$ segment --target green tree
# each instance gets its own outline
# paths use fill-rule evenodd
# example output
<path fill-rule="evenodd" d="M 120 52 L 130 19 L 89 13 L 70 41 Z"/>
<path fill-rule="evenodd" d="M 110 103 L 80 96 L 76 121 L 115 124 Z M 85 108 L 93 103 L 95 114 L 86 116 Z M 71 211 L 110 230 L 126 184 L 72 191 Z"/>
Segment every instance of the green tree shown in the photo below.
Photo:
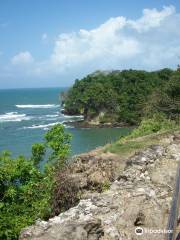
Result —
<path fill-rule="evenodd" d="M 70 147 L 71 135 L 65 132 L 65 129 L 63 125 L 62 124 L 58 124 L 54 126 L 45 134 L 46 146 L 48 146 L 50 149 L 51 153 L 49 157 L 49 160 L 55 164 L 56 163 L 61 164 L 59 165 L 64 165 L 65 161 L 67 157 L 70 152 Z"/>
<path fill-rule="evenodd" d="M 168 117 L 179 122 L 180 112 L 180 72 L 176 71 L 170 78 L 162 88 L 160 90 L 159 88 L 154 91 L 152 95 L 150 95 L 148 100 L 146 104 L 145 105 L 145 112 L 147 116 L 151 116 L 154 112 L 161 112 L 165 114 Z"/>
<path fill-rule="evenodd" d="M 53 202 L 53 198 L 58 202 L 63 201 L 58 198 L 64 199 L 66 195 L 66 186 L 59 196 L 55 190 L 61 181 L 60 179 L 56 185 L 57 177 L 57 170 L 61 170 L 57 166 L 62 168 L 62 163 L 65 164 L 65 160 L 69 153 L 70 141 L 70 135 L 66 133 L 64 128 L 62 125 L 58 124 L 48 131 L 45 136 L 46 142 L 45 144 L 37 143 L 32 146 L 32 156 L 28 159 L 23 156 L 12 158 L 9 152 L 3 152 L 0 156 L 0 239 L 5 240 L 14 240 L 18 239 L 19 234 L 22 228 L 23 228 L 34 223 L 34 221 L 40 218 L 42 219 L 46 219 L 55 211 L 51 208 L 58 205 Z M 45 150 L 50 151 L 50 160 L 54 160 L 56 162 L 56 168 L 52 163 L 45 166 L 44 170 L 39 171 L 38 165 L 43 158 Z M 63 206 L 62 204 L 58 209 L 62 210 Z M 67 184 L 63 177 L 64 184 Z"/>
<path fill-rule="evenodd" d="M 38 166 L 41 161 L 42 161 L 46 151 L 45 146 L 44 144 L 40 143 L 36 143 L 32 145 L 32 151 L 31 149 L 32 155 L 32 157 L 31 158 L 35 165 L 36 166 Z"/>
<path fill-rule="evenodd" d="M 35 220 L 39 218 L 43 218 L 47 217 L 50 213 L 50 203 L 52 187 L 52 175 L 47 171 L 43 173 L 38 170 L 34 165 L 33 161 L 27 159 L 22 156 L 16 158 L 12 158 L 7 152 L 0 155 L 0 239 L 4 240 L 9 239 L 13 240 L 18 238 L 19 233 L 22 228 L 32 224 Z"/>
<path fill-rule="evenodd" d="M 117 121 L 135 125 L 139 124 L 144 116 L 143 108 L 145 104 L 149 101 L 149 97 L 158 89 L 160 90 L 164 88 L 167 83 L 177 74 L 177 72 L 166 68 L 161 70 L 152 72 L 141 71 L 133 70 L 129 70 L 106 72 L 102 72 L 98 71 L 92 74 L 91 74 L 80 80 L 76 80 L 74 85 L 70 89 L 67 93 L 64 101 L 65 107 L 65 112 L 71 114 L 84 114 L 85 120 L 89 120 L 97 116 L 102 112 L 106 113 L 104 116 L 103 122 L 110 119 L 108 116 L 112 116 L 111 117 L 112 122 L 117 120 Z"/>

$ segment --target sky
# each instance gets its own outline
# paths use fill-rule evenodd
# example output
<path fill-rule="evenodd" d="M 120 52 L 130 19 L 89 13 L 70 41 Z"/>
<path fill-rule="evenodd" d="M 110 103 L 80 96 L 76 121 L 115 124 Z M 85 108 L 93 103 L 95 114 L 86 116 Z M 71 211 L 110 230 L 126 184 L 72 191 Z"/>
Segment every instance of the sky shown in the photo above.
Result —
<path fill-rule="evenodd" d="M 75 79 L 84 77 L 88 74 L 97 70 L 130 69 L 141 69 L 150 71 L 167 67 L 171 68 L 175 68 L 180 61 L 180 0 L 140 0 L 136 1 L 130 0 L 53 0 L 0 0 L 0 88 L 19 88 L 68 86 L 72 85 Z"/>

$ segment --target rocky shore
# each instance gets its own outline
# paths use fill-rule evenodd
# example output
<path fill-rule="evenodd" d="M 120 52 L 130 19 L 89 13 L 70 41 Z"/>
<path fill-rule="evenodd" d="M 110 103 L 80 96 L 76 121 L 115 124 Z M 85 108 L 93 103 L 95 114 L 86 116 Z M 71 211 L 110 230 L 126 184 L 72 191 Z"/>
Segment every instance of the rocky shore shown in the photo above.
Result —
<path fill-rule="evenodd" d="M 81 120 L 76 120 L 78 121 L 71 122 L 67 122 L 67 124 L 76 128 L 116 128 L 127 127 L 131 127 L 128 124 L 115 122 L 113 123 L 110 122 L 104 123 L 97 122 L 95 123 L 91 121 Z M 66 122 L 65 123 L 66 125 Z"/>
<path fill-rule="evenodd" d="M 75 121 L 68 122 L 68 121 L 64 123 L 67 124 L 76 128 L 108 128 L 125 127 L 132 127 L 128 124 L 123 122 L 119 122 L 114 119 L 116 118 L 112 118 L 108 120 L 110 121 L 102 121 L 102 117 L 103 118 L 105 114 L 104 112 L 100 112 L 97 116 L 93 117 L 86 117 L 82 115 L 81 115 L 83 119 Z M 63 107 L 63 110 L 62 108 L 61 113 L 67 116 L 76 116 L 76 114 L 74 114 L 71 112 L 66 112 Z"/>
<path fill-rule="evenodd" d="M 93 240 L 133 240 L 142 239 L 147 240 L 164 239 L 165 235 L 162 233 L 152 233 L 152 230 L 162 229 L 166 229 L 173 192 L 174 188 L 177 166 L 180 159 L 180 132 L 166 134 L 159 139 L 157 144 L 150 145 L 146 149 L 140 150 L 126 157 L 108 152 L 106 154 L 101 148 L 86 154 L 82 154 L 76 158 L 70 168 L 71 176 L 82 191 L 82 198 L 77 206 L 73 207 L 57 216 L 46 221 L 37 221 L 36 224 L 27 228 L 22 231 L 19 240 L 25 240 L 29 239 L 34 240 Z M 140 226 L 144 232 L 141 236 L 135 235 L 135 229 Z"/>

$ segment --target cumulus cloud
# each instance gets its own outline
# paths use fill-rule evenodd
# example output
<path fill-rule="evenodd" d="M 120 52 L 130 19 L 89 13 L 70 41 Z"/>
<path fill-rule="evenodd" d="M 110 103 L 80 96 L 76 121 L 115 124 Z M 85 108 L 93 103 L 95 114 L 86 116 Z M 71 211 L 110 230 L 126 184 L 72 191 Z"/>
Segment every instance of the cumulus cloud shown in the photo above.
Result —
<path fill-rule="evenodd" d="M 132 36 L 130 37 L 124 34 L 122 31 L 126 24 L 126 19 L 123 17 L 119 17 L 115 18 L 112 18 L 97 28 L 89 31 L 82 29 L 78 33 L 64 34 L 59 35 L 55 43 L 55 47 L 50 59 L 52 64 L 56 66 L 57 65 L 63 68 L 64 66 L 69 67 L 76 65 L 83 64 L 87 62 L 97 60 L 104 61 L 108 56 L 112 59 L 117 57 L 122 59 L 131 57 L 137 54 L 140 50 L 138 41 Z"/>
<path fill-rule="evenodd" d="M 142 17 L 136 20 L 127 19 L 121 16 L 115 18 L 111 18 L 95 29 L 89 30 L 82 29 L 77 32 L 62 34 L 60 34 L 56 40 L 54 49 L 49 61 L 49 65 L 53 69 L 61 72 L 62 71 L 79 67 L 86 65 L 98 68 L 127 68 L 131 67 L 148 68 L 157 68 L 161 67 L 172 66 L 174 60 L 177 54 L 180 54 L 179 44 L 180 36 L 176 40 L 177 27 L 180 23 L 180 16 L 175 13 L 175 9 L 172 5 L 168 7 L 164 7 L 160 12 L 156 9 L 144 9 L 143 12 Z M 169 36 L 169 31 L 171 31 L 171 36 Z M 172 33 L 172 26 L 174 30 Z"/>
<path fill-rule="evenodd" d="M 170 16 L 175 13 L 175 8 L 174 6 L 170 6 L 168 7 L 163 7 L 163 9 L 162 11 L 158 11 L 158 10 L 154 8 L 155 9 L 144 9 L 143 12 L 143 16 L 139 19 L 135 21 L 131 20 L 127 21 L 127 24 L 129 24 L 129 26 L 133 28 L 139 32 L 144 32 L 150 30 L 148 29 L 160 27 L 164 20 Z"/>
<path fill-rule="evenodd" d="M 21 65 L 32 63 L 34 60 L 30 52 L 28 51 L 23 51 L 25 52 L 21 52 L 11 58 L 11 63 L 14 65 Z"/>
<path fill-rule="evenodd" d="M 144 9 L 140 18 L 136 19 L 127 19 L 125 16 L 113 17 L 109 19 L 96 28 L 90 30 L 82 29 L 76 32 L 66 33 L 59 34 L 55 40 L 52 54 L 46 59 L 40 62 L 34 61 L 29 51 L 19 53 L 11 59 L 12 65 L 25 64 L 30 67 L 24 69 L 28 72 L 38 76 L 49 75 L 55 74 L 60 75 L 67 74 L 72 79 L 76 76 L 88 74 L 86 73 L 100 69 L 123 69 L 134 68 L 152 70 L 167 67 L 174 67 L 178 64 L 180 53 L 180 48 L 179 44 L 180 40 L 180 33 L 178 27 L 180 24 L 180 14 L 176 12 L 174 6 L 167 6 L 169 7 L 164 7 L 160 10 L 155 9 Z M 47 35 L 45 32 L 42 36 L 42 40 L 47 40 Z"/>

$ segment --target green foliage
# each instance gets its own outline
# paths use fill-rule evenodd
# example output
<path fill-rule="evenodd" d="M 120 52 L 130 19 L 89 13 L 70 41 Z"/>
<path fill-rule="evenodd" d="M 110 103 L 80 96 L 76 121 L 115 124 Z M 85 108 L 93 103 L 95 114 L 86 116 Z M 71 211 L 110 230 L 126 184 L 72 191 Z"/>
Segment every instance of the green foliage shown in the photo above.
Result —
<path fill-rule="evenodd" d="M 22 228 L 33 223 L 36 219 L 40 218 L 44 218 L 49 215 L 50 211 L 50 202 L 52 186 L 53 183 L 52 178 L 52 173 L 47 171 L 43 173 L 38 170 L 34 165 L 34 162 L 26 159 L 22 156 L 13 159 L 10 155 L 11 154 L 3 153 L 0 156 L 0 239 L 17 239 L 19 233 Z"/>
<path fill-rule="evenodd" d="M 0 155 L 0 239 L 5 240 L 13 240 L 17 239 L 21 229 L 29 225 L 33 224 L 36 219 L 47 219 L 52 214 L 54 205 L 54 200 L 52 202 L 52 198 L 56 200 L 58 204 L 59 198 L 66 199 L 66 183 L 64 179 L 64 188 L 60 195 L 54 190 L 58 187 L 55 182 L 57 173 L 64 163 L 69 152 L 70 136 L 69 134 L 65 133 L 63 125 L 57 125 L 47 132 L 45 136 L 46 141 L 44 144 L 38 143 L 32 145 L 32 155 L 30 159 L 26 159 L 23 155 L 13 159 L 8 151 L 4 152 Z M 38 166 L 46 151 L 51 153 L 49 159 L 56 161 L 56 166 L 52 165 L 46 165 L 44 171 L 39 171 Z M 61 204 L 61 209 L 59 207 L 59 212 L 64 207 Z M 60 164 L 57 164 L 59 160 Z M 61 184 L 60 179 L 59 182 Z"/>
<path fill-rule="evenodd" d="M 35 165 L 38 166 L 38 164 L 42 161 L 43 157 L 44 156 L 46 151 L 45 146 L 44 144 L 40 143 L 36 143 L 32 145 L 32 156 L 31 158 Z"/>
<path fill-rule="evenodd" d="M 130 138 L 137 137 L 147 135 L 153 133 L 154 133 L 165 130 L 172 129 L 176 127 L 176 123 L 173 121 L 169 119 L 167 119 L 165 115 L 161 113 L 155 113 L 151 118 L 143 119 L 139 127 L 133 130 L 133 132 L 126 138 Z"/>
<path fill-rule="evenodd" d="M 45 134 L 46 145 L 51 149 L 51 153 L 48 159 L 54 163 L 57 163 L 61 165 L 64 165 L 65 162 L 64 162 L 68 155 L 69 154 L 70 146 L 71 135 L 65 132 L 65 129 L 63 125 L 59 124 L 58 124 L 54 126 Z"/>
<path fill-rule="evenodd" d="M 147 118 L 143 119 L 139 126 L 133 130 L 130 134 L 126 136 L 121 138 L 120 140 L 105 147 L 105 152 L 112 152 L 118 154 L 122 156 L 126 156 L 130 155 L 134 153 L 138 150 L 142 149 L 150 145 L 159 143 L 158 142 L 158 140 L 157 136 L 163 134 L 167 133 L 174 130 L 180 129 L 180 126 L 174 121 L 166 118 L 166 115 L 162 113 L 155 113 L 151 118 Z"/>
<path fill-rule="evenodd" d="M 65 112 L 72 114 L 83 114 L 86 120 L 99 115 L 102 111 L 106 113 L 104 118 L 101 119 L 103 123 L 109 120 L 108 115 L 113 116 L 110 121 L 124 122 L 133 125 L 139 124 L 146 113 L 152 112 L 160 109 L 168 115 L 174 115 L 179 116 L 180 103 L 179 98 L 180 71 L 175 71 L 168 69 L 162 69 L 162 70 L 153 72 L 139 71 L 135 70 L 113 71 L 108 73 L 106 72 L 98 72 L 89 75 L 81 80 L 77 80 L 71 89 L 67 93 L 64 100 L 65 108 Z M 148 109 L 153 106 L 153 111 L 145 111 L 144 108 Z M 157 91 L 159 96 L 154 97 Z"/>
<path fill-rule="evenodd" d="M 157 112 L 161 112 L 165 114 L 168 117 L 172 119 L 176 120 L 176 122 L 180 123 L 180 75 L 180 71 L 176 71 L 170 79 L 165 85 L 162 89 L 158 89 L 150 96 L 145 108 L 145 112 L 148 117 L 152 115 L 152 113 Z"/>

